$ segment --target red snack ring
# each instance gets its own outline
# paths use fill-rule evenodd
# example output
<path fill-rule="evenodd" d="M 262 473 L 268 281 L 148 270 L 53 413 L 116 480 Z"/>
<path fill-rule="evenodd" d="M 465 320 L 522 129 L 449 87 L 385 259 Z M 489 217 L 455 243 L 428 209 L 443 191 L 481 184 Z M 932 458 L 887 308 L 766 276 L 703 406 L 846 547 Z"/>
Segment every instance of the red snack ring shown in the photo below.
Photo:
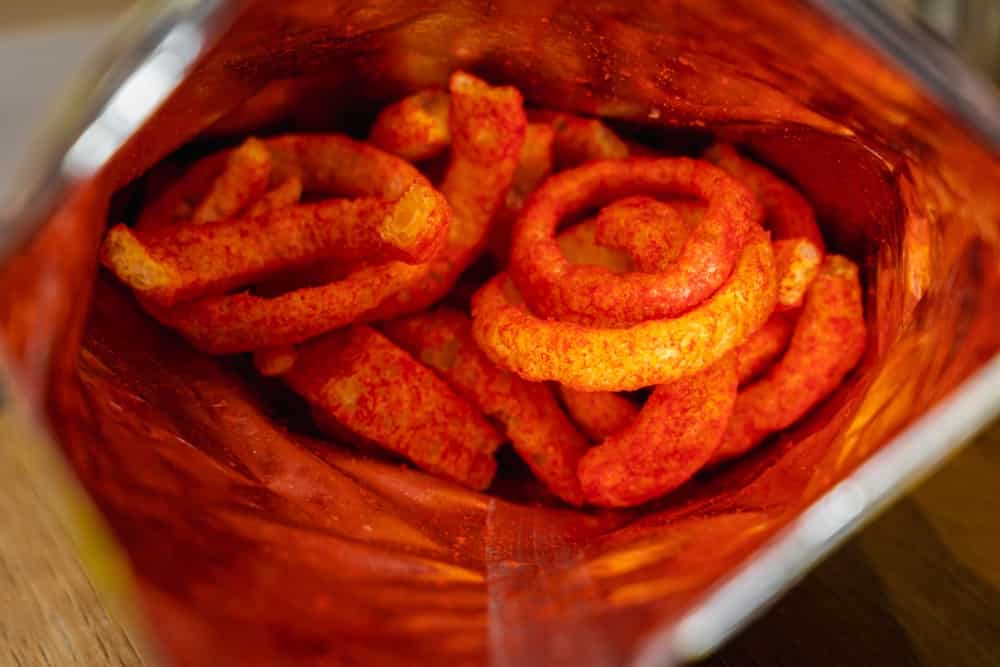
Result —
<path fill-rule="evenodd" d="M 556 239 L 562 253 L 570 263 L 603 267 L 614 274 L 618 274 L 636 270 L 634 257 L 640 257 L 655 270 L 658 266 L 669 264 L 685 241 L 691 228 L 701 219 L 705 206 L 693 200 L 672 199 L 666 202 L 644 197 L 627 197 L 612 203 L 602 209 L 597 216 L 560 230 Z M 648 200 L 671 210 L 663 225 L 655 216 L 631 216 L 633 201 Z M 599 241 L 598 218 L 604 216 L 603 238 Z M 650 245 L 659 248 L 661 253 L 650 252 Z M 676 224 L 675 214 L 680 216 L 682 226 Z M 647 237 L 654 241 L 651 245 L 646 243 Z"/>
<path fill-rule="evenodd" d="M 497 469 L 491 454 L 504 440 L 470 404 L 462 400 L 437 376 L 372 328 L 357 324 L 306 343 L 298 349 L 295 365 L 282 379 L 314 407 L 355 433 L 405 457 L 424 470 L 478 490 L 488 487 Z"/>
<path fill-rule="evenodd" d="M 664 202 L 640 196 L 624 198 L 604 207 L 596 218 L 596 229 L 593 240 L 600 246 L 622 250 L 628 254 L 638 270 L 649 272 L 662 270 L 678 257 L 700 207 L 683 200 Z M 778 310 L 790 310 L 800 307 L 806 291 L 818 272 L 824 255 L 810 240 L 798 238 L 774 241 L 773 245 L 778 283 Z M 610 254 L 591 251 L 587 254 L 593 258 L 611 258 Z M 612 260 L 609 270 L 620 272 L 618 263 Z M 565 244 L 562 233 L 558 239 L 562 248 Z M 563 250 L 570 262 L 574 260 Z"/>
<path fill-rule="evenodd" d="M 835 389 L 861 358 L 866 344 L 866 331 L 857 266 L 849 259 L 836 255 L 828 255 L 819 274 L 810 288 L 787 350 L 762 378 L 741 390 L 720 448 L 712 459 L 716 462 L 742 454 L 773 432 L 790 426 Z"/>
<path fill-rule="evenodd" d="M 163 307 L 250 284 L 285 268 L 306 265 L 321 260 L 386 262 L 393 259 L 415 264 L 428 259 L 442 244 L 451 212 L 443 197 L 429 186 L 414 183 L 395 201 L 376 198 L 332 199 L 319 203 L 287 207 L 254 217 L 233 218 L 199 225 L 175 225 L 151 232 L 134 231 L 120 224 L 110 230 L 102 247 L 101 261 L 141 296 Z"/>
<path fill-rule="evenodd" d="M 560 385 L 560 392 L 563 403 L 572 420 L 592 441 L 599 442 L 629 426 L 635 419 L 639 412 L 639 408 L 625 397 L 612 392 L 582 392 Z"/>
<path fill-rule="evenodd" d="M 629 426 L 605 439 L 603 443 L 592 449 L 579 461 L 579 476 L 588 504 L 608 507 L 634 506 L 663 495 L 687 481 L 708 462 L 718 446 L 732 413 L 737 391 L 735 365 L 731 353 L 699 372 L 656 387 L 637 417 Z"/>
<path fill-rule="evenodd" d="M 763 325 L 773 310 L 776 300 L 776 283 L 771 246 L 764 231 L 755 226 L 750 230 L 747 243 L 730 278 L 712 296 L 684 315 L 669 319 L 653 320 L 622 328 L 597 328 L 537 317 L 528 310 L 511 279 L 503 274 L 493 277 L 473 298 L 474 335 L 480 346 L 493 361 L 527 379 L 535 381 L 553 380 L 582 391 L 613 391 L 632 390 L 664 383 L 699 371 L 720 359 Z"/>
<path fill-rule="evenodd" d="M 603 208 L 596 218 L 595 240 L 599 245 L 627 252 L 639 271 L 650 273 L 664 270 L 680 256 L 689 235 L 689 229 L 682 216 L 671 204 L 644 196 L 634 196 L 618 200 Z"/>
<path fill-rule="evenodd" d="M 471 321 L 464 313 L 446 308 L 439 308 L 432 311 L 384 323 L 381 328 L 389 338 L 437 373 L 461 396 L 478 407 L 485 415 L 502 425 L 515 450 L 539 479 L 557 496 L 571 504 L 581 505 L 583 498 L 576 472 L 577 463 L 588 447 L 587 441 L 573 426 L 560 408 L 550 388 L 542 383 L 532 383 L 494 365 L 476 345 L 471 333 Z"/>
<path fill-rule="evenodd" d="M 775 312 L 762 327 L 749 336 L 736 350 L 737 371 L 740 387 L 760 374 L 779 358 L 786 348 L 794 330 L 799 312 Z"/>
<path fill-rule="evenodd" d="M 417 92 L 387 106 L 377 115 L 369 135 L 369 142 L 382 149 L 409 161 L 419 161 L 431 158 L 443 152 L 449 146 L 451 139 L 449 123 L 449 95 L 446 91 L 429 89 Z"/>
<path fill-rule="evenodd" d="M 451 104 L 450 115 L 452 143 L 451 160 L 440 189 L 452 208 L 452 218 L 444 248 L 430 262 L 430 269 L 418 283 L 398 293 L 364 316 L 366 321 L 383 320 L 422 310 L 445 296 L 455 283 L 458 277 L 478 256 L 484 248 L 490 223 L 502 205 L 515 173 L 525 133 L 526 122 L 521 94 L 512 87 L 492 87 L 467 73 L 457 72 L 450 79 Z"/>
<path fill-rule="evenodd" d="M 553 150 L 557 169 L 562 170 L 595 160 L 611 160 L 624 159 L 630 155 L 629 145 L 597 118 L 588 118 L 562 112 L 542 111 L 534 110 L 529 113 L 529 121 L 550 124 L 554 132 Z"/>
<path fill-rule="evenodd" d="M 760 210 L 749 191 L 722 171 L 705 162 L 686 158 L 636 159 L 594 162 L 550 177 L 529 200 L 516 225 L 510 267 L 511 276 L 534 311 L 542 316 L 591 325 L 622 327 L 648 320 L 670 317 L 685 312 L 711 295 L 729 277 L 748 229 L 759 218 Z M 554 236 L 560 220 L 583 210 L 635 194 L 700 197 L 709 203 L 703 219 L 692 231 L 679 258 L 663 271 L 652 273 L 631 273 L 615 276 L 600 267 L 572 265 L 561 252 Z"/>
<path fill-rule="evenodd" d="M 704 157 L 726 171 L 749 188 L 763 205 L 766 213 L 764 227 L 772 232 L 772 239 L 779 240 L 801 238 L 812 242 L 822 255 L 825 251 L 825 244 L 811 205 L 796 189 L 764 167 L 744 157 L 730 144 L 716 143 L 706 151 Z"/>

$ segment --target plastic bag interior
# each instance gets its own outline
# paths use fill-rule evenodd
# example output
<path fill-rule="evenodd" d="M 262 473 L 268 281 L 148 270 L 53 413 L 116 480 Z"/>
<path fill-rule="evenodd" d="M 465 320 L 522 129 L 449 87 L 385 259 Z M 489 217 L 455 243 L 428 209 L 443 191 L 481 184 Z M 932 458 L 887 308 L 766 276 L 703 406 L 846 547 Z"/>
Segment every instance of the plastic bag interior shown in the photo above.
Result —
<path fill-rule="evenodd" d="M 605 665 L 629 663 L 653 632 L 669 627 L 808 506 L 995 354 L 1000 344 L 998 249 L 1000 163 L 903 78 L 807 7 L 787 2 L 436 2 L 292 2 L 251 4 L 163 107 L 97 178 L 77 186 L 43 230 L 0 276 L 3 341 L 19 390 L 44 411 L 66 456 L 128 555 L 143 606 L 164 654 L 180 664 L 301 665 L 310 664 Z M 515 473 L 481 495 L 311 437 L 298 405 L 265 383 L 251 380 L 246 360 L 204 357 L 140 312 L 129 294 L 96 268 L 96 248 L 109 220 L 128 219 L 151 166 L 178 150 L 184 160 L 257 131 L 361 129 L 379 105 L 408 91 L 442 83 L 459 66 L 497 83 L 515 83 L 531 105 L 601 115 L 629 135 L 673 151 L 691 151 L 712 134 L 734 142 L 793 181 L 811 199 L 832 248 L 856 258 L 863 268 L 869 336 L 866 357 L 835 395 L 795 427 L 739 461 L 704 475 L 669 496 L 633 511 L 578 511 L 548 501 Z"/>

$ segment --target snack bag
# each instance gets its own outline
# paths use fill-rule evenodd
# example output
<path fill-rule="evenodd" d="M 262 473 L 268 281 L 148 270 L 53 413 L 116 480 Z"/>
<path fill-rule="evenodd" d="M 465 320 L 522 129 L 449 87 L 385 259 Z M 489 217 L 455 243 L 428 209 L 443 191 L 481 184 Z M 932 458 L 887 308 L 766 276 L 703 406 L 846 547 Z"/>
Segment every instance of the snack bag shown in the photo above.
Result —
<path fill-rule="evenodd" d="M 41 226 L 0 269 L 0 340 L 17 406 L 45 427 L 127 558 L 131 594 L 156 651 L 175 665 L 664 665 L 710 651 L 870 512 L 935 463 L 987 415 L 1000 333 L 993 303 L 1000 297 L 1000 159 L 914 82 L 815 9 L 794 3 L 384 2 L 249 2 L 235 11 L 157 111 L 94 172 L 67 184 Z"/>

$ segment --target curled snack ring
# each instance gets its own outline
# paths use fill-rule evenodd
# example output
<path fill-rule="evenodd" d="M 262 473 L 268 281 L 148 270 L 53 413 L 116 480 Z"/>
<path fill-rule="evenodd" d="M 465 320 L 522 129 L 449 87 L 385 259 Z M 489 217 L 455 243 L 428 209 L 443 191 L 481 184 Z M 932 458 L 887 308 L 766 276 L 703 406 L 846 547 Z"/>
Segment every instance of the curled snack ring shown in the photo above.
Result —
<path fill-rule="evenodd" d="M 729 354 L 701 371 L 656 387 L 634 421 L 587 452 L 580 461 L 578 470 L 586 501 L 590 504 L 609 507 L 634 506 L 663 495 L 687 481 L 708 462 L 718 446 L 731 414 L 737 393 L 737 383 L 733 355 Z"/>
<path fill-rule="evenodd" d="M 601 326 L 628 326 L 642 321 L 674 316 L 692 308 L 713 293 L 729 277 L 750 225 L 759 220 L 760 210 L 750 192 L 721 170 L 705 162 L 686 158 L 636 159 L 594 162 L 550 177 L 532 196 L 516 224 L 510 267 L 511 276 L 533 310 L 542 316 Z M 692 231 L 679 258 L 665 271 L 654 273 L 631 273 L 615 276 L 599 267 L 572 265 L 561 252 L 554 236 L 560 220 L 588 208 L 604 205 L 623 197 L 638 194 L 665 196 L 685 195 L 701 198 L 709 203 L 703 219 Z"/>
<path fill-rule="evenodd" d="M 526 122 L 521 94 L 511 86 L 493 87 L 466 73 L 458 72 L 452 75 L 449 88 L 451 95 L 450 119 L 452 143 L 451 158 L 440 190 L 450 204 L 453 213 L 444 247 L 430 262 L 430 269 L 419 281 L 387 299 L 363 318 L 367 321 L 382 320 L 421 310 L 444 297 L 454 285 L 459 276 L 478 256 L 485 246 L 490 223 L 501 206 L 513 179 L 525 133 Z"/>
<path fill-rule="evenodd" d="M 286 268 L 305 265 L 321 260 L 386 262 L 393 259 L 415 264 L 429 259 L 441 246 L 451 213 L 442 196 L 431 187 L 414 182 L 397 201 L 377 198 L 333 199 L 314 204 L 297 205 L 250 217 L 234 218 L 197 225 L 174 225 L 151 232 L 134 231 L 120 224 L 110 230 L 102 247 L 102 262 L 138 294 L 162 307 L 248 285 Z"/>
<path fill-rule="evenodd" d="M 630 425 L 639 413 L 639 408 L 624 396 L 611 392 L 582 392 L 560 385 L 560 392 L 563 403 L 570 416 L 577 425 L 591 440 L 598 442 L 620 431 Z"/>
<path fill-rule="evenodd" d="M 623 328 L 597 328 L 537 317 L 528 310 L 511 279 L 503 274 L 493 277 L 473 298 L 474 335 L 480 346 L 493 361 L 527 379 L 536 381 L 553 380 L 575 389 L 586 391 L 611 391 L 632 390 L 664 383 L 697 372 L 721 358 L 763 325 L 775 307 L 776 283 L 772 250 L 766 234 L 759 227 L 753 226 L 731 277 L 712 296 L 684 315 L 670 319 L 651 320 Z"/>
<path fill-rule="evenodd" d="M 471 334 L 471 322 L 466 314 L 447 308 L 438 309 L 385 323 L 380 327 L 390 339 L 437 373 L 462 396 L 474 404 L 487 416 L 503 427 L 516 452 L 529 466 L 537 478 L 559 497 L 571 504 L 580 505 L 583 499 L 576 471 L 577 463 L 588 447 L 587 441 L 571 424 L 546 384 L 529 382 L 493 364 L 477 346 Z"/>
<path fill-rule="evenodd" d="M 478 490 L 488 487 L 497 468 L 491 454 L 504 440 L 472 406 L 455 394 L 440 378 L 372 328 L 365 325 L 355 325 L 313 340 L 299 347 L 294 366 L 283 375 L 284 381 L 314 407 L 356 434 L 408 459 L 421 468 Z"/>
<path fill-rule="evenodd" d="M 594 244 L 627 252 L 639 271 L 652 272 L 662 270 L 677 258 L 688 235 L 692 209 L 687 203 L 665 202 L 642 196 L 624 198 L 602 208 L 595 221 Z M 823 251 L 804 237 L 772 241 L 778 278 L 778 310 L 791 310 L 799 307 L 810 284 L 817 274 L 823 259 Z M 608 269 L 619 273 L 617 262 Z M 562 249 L 565 245 L 562 233 L 558 238 Z M 600 257 L 610 257 L 610 253 L 596 254 Z M 564 253 L 570 261 L 574 260 L 564 249 Z"/>
<path fill-rule="evenodd" d="M 690 231 L 680 213 L 669 203 L 643 196 L 633 196 L 618 200 L 603 208 L 596 218 L 595 242 L 602 246 L 627 252 L 639 271 L 650 273 L 664 270 L 680 256 Z"/>
<path fill-rule="evenodd" d="M 765 209 L 764 227 L 772 233 L 772 238 L 777 240 L 800 238 L 810 241 L 819 251 L 821 255 L 825 252 L 825 244 L 811 205 L 797 190 L 766 168 L 743 156 L 730 144 L 716 143 L 704 153 L 704 158 L 712 162 L 740 181 L 753 192 Z"/>
<path fill-rule="evenodd" d="M 353 322 L 405 288 L 415 285 L 431 271 L 432 263 L 412 265 L 390 261 L 380 264 L 362 266 L 339 281 L 301 289 L 267 298 L 247 292 L 229 295 L 211 296 L 165 308 L 143 299 L 143 306 L 164 324 L 176 329 L 196 347 L 209 353 L 222 354 L 250 351 L 260 348 L 295 343 Z M 398 201 L 415 184 L 421 193 L 432 191 L 428 182 L 416 169 L 404 161 L 365 144 L 337 135 L 287 135 L 263 141 L 272 155 L 273 171 L 281 182 L 292 177 L 298 178 L 306 192 L 334 192 L 351 197 L 375 197 Z"/>
<path fill-rule="evenodd" d="M 721 444 L 713 459 L 713 463 L 741 454 L 751 448 L 772 432 L 788 427 L 834 390 L 860 359 L 866 344 L 866 331 L 857 266 L 849 259 L 836 255 L 828 255 L 817 277 L 811 286 L 786 352 L 760 379 L 741 390 Z"/>
<path fill-rule="evenodd" d="M 449 146 L 451 139 L 449 120 L 449 94 L 442 90 L 427 89 L 410 95 L 386 107 L 377 115 L 369 135 L 369 140 L 373 145 L 409 161 L 418 161 L 431 158 L 441 153 Z"/>

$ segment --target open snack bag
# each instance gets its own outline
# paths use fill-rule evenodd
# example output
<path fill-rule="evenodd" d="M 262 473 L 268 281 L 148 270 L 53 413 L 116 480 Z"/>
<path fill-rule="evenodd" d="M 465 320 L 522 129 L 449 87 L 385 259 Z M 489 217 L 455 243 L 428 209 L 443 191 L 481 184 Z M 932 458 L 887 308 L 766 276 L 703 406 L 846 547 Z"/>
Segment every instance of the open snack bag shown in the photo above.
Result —
<path fill-rule="evenodd" d="M 177 665 L 665 665 L 709 652 L 863 519 L 937 462 L 995 409 L 1000 392 L 1000 314 L 1000 162 L 968 107 L 955 116 L 818 8 L 793 2 L 372 2 L 250 2 L 211 8 L 177 23 L 117 92 L 141 116 L 152 64 L 178 77 L 162 105 L 101 160 L 99 135 L 84 133 L 66 155 L 93 158 L 100 169 L 67 183 L 51 212 L 0 271 L 0 340 L 18 402 L 44 424 L 126 555 L 135 595 L 158 656 Z M 190 69 L 170 66 L 178 43 L 199 55 Z"/>

